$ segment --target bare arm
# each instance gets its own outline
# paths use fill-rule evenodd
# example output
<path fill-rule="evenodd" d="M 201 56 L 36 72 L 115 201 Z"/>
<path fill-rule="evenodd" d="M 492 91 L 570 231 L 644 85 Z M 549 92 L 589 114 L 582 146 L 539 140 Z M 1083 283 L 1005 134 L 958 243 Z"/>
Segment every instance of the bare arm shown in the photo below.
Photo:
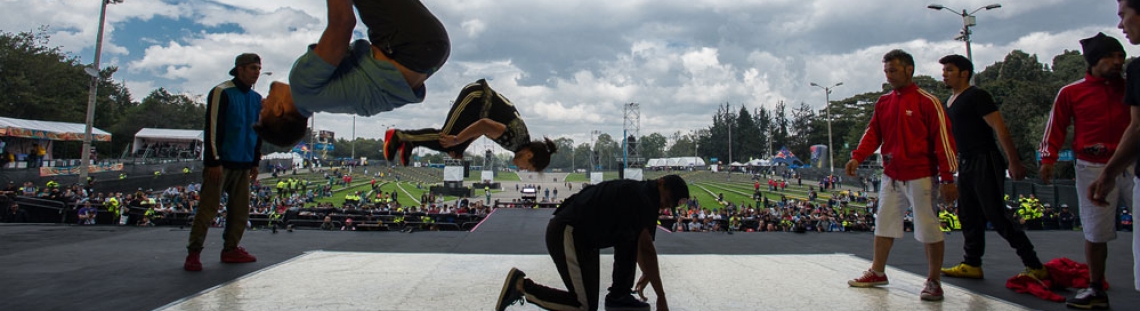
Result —
<path fill-rule="evenodd" d="M 1014 143 L 1001 115 L 999 111 L 994 111 L 983 117 L 987 124 L 993 129 L 1002 148 L 1007 157 L 1009 165 L 1009 171 L 1010 177 L 1014 180 L 1019 180 L 1024 179 L 1025 171 Z"/>
<path fill-rule="evenodd" d="M 660 276 L 660 272 L 654 243 L 648 229 L 643 229 L 639 236 L 638 243 L 638 263 L 644 275 L 649 281 L 657 295 L 659 304 L 658 309 L 662 309 L 661 303 L 665 301 L 665 296 Z"/>
<path fill-rule="evenodd" d="M 341 62 L 348 50 L 353 30 L 356 24 L 356 18 L 353 9 L 353 4 L 352 0 L 327 0 L 328 10 L 328 24 L 321 36 L 314 50 L 317 55 L 327 63 L 336 66 Z"/>

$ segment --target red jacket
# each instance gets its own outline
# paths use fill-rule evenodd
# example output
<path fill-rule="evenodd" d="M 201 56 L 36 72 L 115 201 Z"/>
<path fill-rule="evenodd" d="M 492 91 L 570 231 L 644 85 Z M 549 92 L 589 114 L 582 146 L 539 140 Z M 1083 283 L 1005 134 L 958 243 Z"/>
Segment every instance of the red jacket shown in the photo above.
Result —
<path fill-rule="evenodd" d="M 1130 123 L 1130 107 L 1123 102 L 1125 87 L 1124 79 L 1108 79 L 1095 77 L 1087 73 L 1085 78 L 1061 88 L 1058 94 L 1047 122 L 1043 139 L 1039 147 L 1042 164 L 1054 164 L 1058 158 L 1057 150 L 1063 145 L 1069 124 L 1074 125 L 1074 139 L 1072 146 L 1077 159 L 1098 163 L 1107 163 L 1115 150 L 1124 132 Z"/>
<path fill-rule="evenodd" d="M 882 146 L 880 152 L 883 158 L 884 174 L 895 180 L 904 181 L 939 175 L 942 182 L 952 182 L 957 168 L 956 149 L 949 123 L 942 104 L 937 98 L 913 84 L 891 92 L 880 97 L 876 103 L 872 118 L 857 148 L 852 153 L 852 157 L 860 163 Z"/>

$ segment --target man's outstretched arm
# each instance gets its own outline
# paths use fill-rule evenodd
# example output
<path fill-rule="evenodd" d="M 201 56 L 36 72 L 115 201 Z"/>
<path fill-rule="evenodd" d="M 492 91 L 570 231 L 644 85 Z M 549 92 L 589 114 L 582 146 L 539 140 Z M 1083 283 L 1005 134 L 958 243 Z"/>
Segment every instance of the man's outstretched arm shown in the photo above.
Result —
<path fill-rule="evenodd" d="M 639 267 L 643 273 L 643 279 L 647 279 L 657 295 L 657 310 L 668 310 L 667 302 L 661 279 L 659 265 L 655 246 L 649 230 L 654 230 L 657 228 L 643 229 L 639 235 L 638 242 L 638 254 L 637 258 Z M 639 287 L 639 294 L 643 287 Z"/>
<path fill-rule="evenodd" d="M 321 36 L 314 51 L 322 60 L 334 66 L 338 65 L 347 53 L 352 35 L 353 30 L 356 24 L 356 18 L 353 9 L 353 4 L 352 0 L 328 0 L 328 24 Z"/>

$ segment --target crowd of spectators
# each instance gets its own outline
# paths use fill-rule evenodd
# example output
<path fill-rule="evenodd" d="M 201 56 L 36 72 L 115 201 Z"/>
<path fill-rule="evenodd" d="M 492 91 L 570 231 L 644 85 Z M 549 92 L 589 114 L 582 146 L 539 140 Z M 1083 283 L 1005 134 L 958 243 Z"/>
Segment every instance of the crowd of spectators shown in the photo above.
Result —
<path fill-rule="evenodd" d="M 715 207 L 702 206 L 698 199 L 693 198 L 688 201 L 688 205 L 673 209 L 662 209 L 659 220 L 674 231 L 679 232 L 805 232 L 871 231 L 874 227 L 873 210 L 876 203 L 873 198 L 866 198 L 864 193 L 856 193 L 852 191 L 843 191 L 842 195 L 837 194 L 825 203 L 816 203 L 810 192 L 808 198 L 791 198 L 781 193 L 779 200 L 772 200 L 762 195 L 754 195 L 755 202 L 745 203 L 725 202 L 723 194 L 719 194 Z M 847 205 L 855 198 L 868 203 L 867 208 L 857 208 Z"/>

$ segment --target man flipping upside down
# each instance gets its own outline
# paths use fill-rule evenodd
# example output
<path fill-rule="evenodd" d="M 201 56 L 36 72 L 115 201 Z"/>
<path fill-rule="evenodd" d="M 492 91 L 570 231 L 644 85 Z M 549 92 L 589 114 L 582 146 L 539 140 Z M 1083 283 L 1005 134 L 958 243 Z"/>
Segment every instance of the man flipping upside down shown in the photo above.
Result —
<path fill-rule="evenodd" d="M 265 141 L 281 146 L 290 146 L 303 139 L 309 118 L 315 112 L 348 113 L 369 116 L 394 109 L 410 103 L 423 102 L 426 93 L 424 82 L 445 63 L 450 53 L 450 40 L 441 22 L 418 0 L 328 0 L 328 24 L 317 43 L 309 46 L 308 51 L 296 60 L 289 75 L 289 84 L 276 82 L 271 85 L 269 97 L 265 99 L 259 122 L 253 127 Z M 368 27 L 369 40 L 350 42 L 356 21 L 353 11 L 354 4 L 359 13 L 361 21 Z"/>

